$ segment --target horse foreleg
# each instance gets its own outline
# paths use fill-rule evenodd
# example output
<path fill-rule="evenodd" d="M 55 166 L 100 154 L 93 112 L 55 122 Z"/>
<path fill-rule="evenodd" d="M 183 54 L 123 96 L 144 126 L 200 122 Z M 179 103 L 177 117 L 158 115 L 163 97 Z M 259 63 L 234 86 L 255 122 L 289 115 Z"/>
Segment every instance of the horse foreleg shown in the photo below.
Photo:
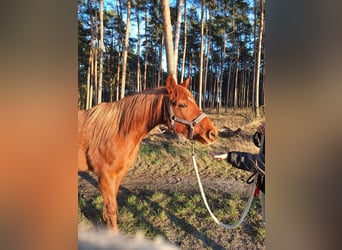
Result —
<path fill-rule="evenodd" d="M 114 186 L 114 178 L 110 173 L 106 172 L 102 173 L 99 177 L 99 188 L 103 198 L 104 207 L 103 210 L 103 218 L 106 222 L 107 223 L 107 227 L 112 228 L 113 228 L 115 234 L 119 232 L 117 224 L 117 205 L 116 194 Z"/>

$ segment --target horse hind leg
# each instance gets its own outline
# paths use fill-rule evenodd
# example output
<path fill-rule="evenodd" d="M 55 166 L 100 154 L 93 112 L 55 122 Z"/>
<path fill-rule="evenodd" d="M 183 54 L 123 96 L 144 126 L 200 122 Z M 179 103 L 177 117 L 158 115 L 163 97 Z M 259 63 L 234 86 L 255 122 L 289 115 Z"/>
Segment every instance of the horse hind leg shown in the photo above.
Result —
<path fill-rule="evenodd" d="M 117 224 L 117 203 L 115 190 L 114 185 L 114 180 L 109 173 L 104 173 L 99 176 L 99 188 L 103 198 L 104 207 L 103 210 L 103 218 L 105 222 L 106 220 L 107 226 L 108 228 L 112 228 L 115 234 L 119 232 Z"/>

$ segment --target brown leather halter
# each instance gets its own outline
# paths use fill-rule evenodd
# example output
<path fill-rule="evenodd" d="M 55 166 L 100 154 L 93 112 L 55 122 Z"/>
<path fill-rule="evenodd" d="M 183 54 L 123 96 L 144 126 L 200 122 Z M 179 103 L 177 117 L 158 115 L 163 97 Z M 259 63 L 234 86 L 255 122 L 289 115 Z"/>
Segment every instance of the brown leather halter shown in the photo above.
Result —
<path fill-rule="evenodd" d="M 166 97 L 165 100 L 166 105 L 170 118 L 171 126 L 173 131 L 175 132 L 174 126 L 175 122 L 181 123 L 182 124 L 187 125 L 190 127 L 189 138 L 192 142 L 193 138 L 193 133 L 196 125 L 201 122 L 201 120 L 207 116 L 204 112 L 202 112 L 195 118 L 191 121 L 186 120 L 182 118 L 180 118 L 176 116 L 171 108 L 168 97 Z"/>

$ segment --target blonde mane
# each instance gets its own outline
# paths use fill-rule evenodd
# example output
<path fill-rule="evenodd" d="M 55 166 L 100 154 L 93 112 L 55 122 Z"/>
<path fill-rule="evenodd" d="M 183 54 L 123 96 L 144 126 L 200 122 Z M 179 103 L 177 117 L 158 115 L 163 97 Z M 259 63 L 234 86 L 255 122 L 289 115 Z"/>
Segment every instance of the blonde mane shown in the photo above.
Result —
<path fill-rule="evenodd" d="M 140 127 L 145 124 L 151 129 L 152 124 L 160 117 L 162 102 L 163 98 L 166 93 L 166 88 L 160 88 L 125 97 L 125 98 L 117 102 L 109 103 L 102 103 L 87 111 L 86 116 L 87 116 L 85 126 L 87 127 L 89 135 L 89 142 L 92 146 L 97 147 L 102 143 L 104 143 L 108 140 L 112 139 L 115 135 L 119 134 L 125 136 L 129 133 L 129 131 L 135 127 Z"/>

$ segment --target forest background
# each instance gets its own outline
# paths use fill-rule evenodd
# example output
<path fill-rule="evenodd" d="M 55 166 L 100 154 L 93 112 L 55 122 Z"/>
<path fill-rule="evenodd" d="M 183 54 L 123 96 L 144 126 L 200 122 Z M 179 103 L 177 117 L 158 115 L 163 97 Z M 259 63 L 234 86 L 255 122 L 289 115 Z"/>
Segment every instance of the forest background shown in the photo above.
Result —
<path fill-rule="evenodd" d="M 264 1 L 229 0 L 209 1 L 171 1 L 170 8 L 162 8 L 166 1 L 150 1 L 142 0 L 128 1 L 78 0 L 78 105 L 80 109 L 87 109 L 103 101 L 108 102 L 116 101 L 127 95 L 150 88 L 163 86 L 168 73 L 173 72 L 180 83 L 190 76 L 190 89 L 202 109 L 209 108 L 216 108 L 219 113 L 223 106 L 226 112 L 228 108 L 241 108 L 250 107 L 258 117 L 259 107 L 264 105 L 265 57 L 263 42 L 264 32 Z M 163 29 L 163 13 L 166 9 L 170 13 L 173 35 L 166 34 Z M 166 67 L 166 62 L 168 50 L 166 44 L 172 40 L 174 70 Z"/>

